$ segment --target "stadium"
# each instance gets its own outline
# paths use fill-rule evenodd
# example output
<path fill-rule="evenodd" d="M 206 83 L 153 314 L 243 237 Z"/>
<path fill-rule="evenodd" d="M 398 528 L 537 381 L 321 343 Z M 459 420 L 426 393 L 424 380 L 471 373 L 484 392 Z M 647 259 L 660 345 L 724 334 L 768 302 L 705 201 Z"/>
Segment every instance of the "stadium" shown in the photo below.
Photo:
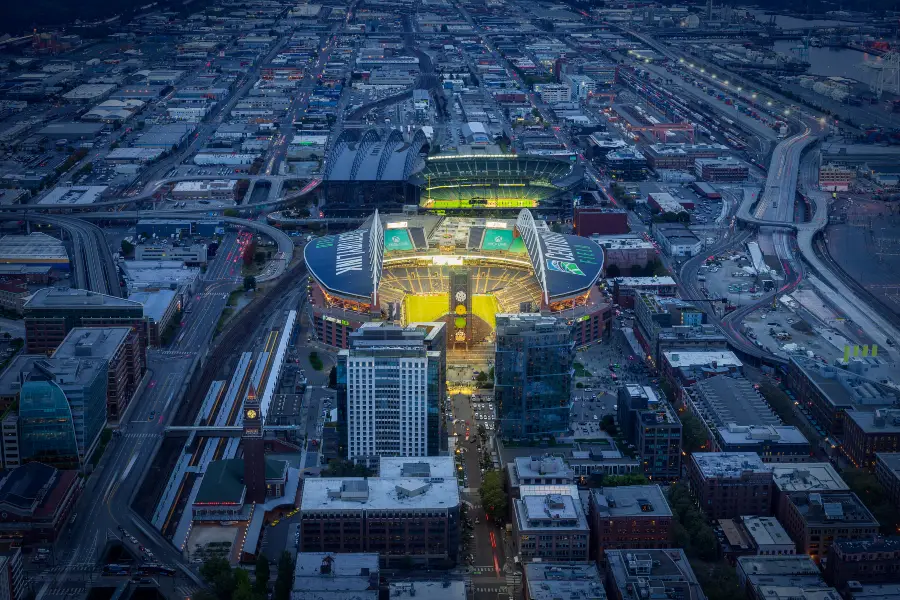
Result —
<path fill-rule="evenodd" d="M 549 204 L 581 182 L 581 174 L 573 172 L 573 164 L 568 161 L 549 157 L 505 155 L 431 156 L 425 162 L 425 167 L 413 177 L 419 183 L 420 193 L 419 205 L 424 209 L 434 211 L 487 208 L 494 209 L 532 209 Z"/>
<path fill-rule="evenodd" d="M 574 341 L 581 346 L 597 340 L 609 331 L 610 309 L 596 285 L 603 268 L 603 248 L 585 238 L 552 232 L 543 221 L 535 220 L 529 210 L 523 208 L 515 219 L 418 215 L 380 215 L 377 211 L 357 230 L 319 238 L 307 244 L 303 253 L 310 276 L 309 295 L 318 340 L 339 348 L 348 348 L 349 334 L 367 321 L 386 320 L 403 324 L 444 321 L 452 348 L 465 349 L 493 341 L 496 313 L 540 312 L 562 316 L 572 323 Z"/>
<path fill-rule="evenodd" d="M 428 155 L 429 145 L 421 129 L 405 135 L 398 130 L 360 129 L 347 128 L 343 131 L 332 146 L 325 160 L 323 181 L 318 190 L 321 195 L 324 215 L 330 217 L 364 217 L 376 210 L 388 213 L 403 211 L 404 207 L 415 204 L 430 213 L 473 215 L 486 209 L 507 212 L 511 218 L 522 208 L 539 210 L 542 215 L 557 216 L 561 208 L 571 208 L 571 194 L 583 182 L 583 169 L 576 163 L 560 157 L 507 154 Z"/>

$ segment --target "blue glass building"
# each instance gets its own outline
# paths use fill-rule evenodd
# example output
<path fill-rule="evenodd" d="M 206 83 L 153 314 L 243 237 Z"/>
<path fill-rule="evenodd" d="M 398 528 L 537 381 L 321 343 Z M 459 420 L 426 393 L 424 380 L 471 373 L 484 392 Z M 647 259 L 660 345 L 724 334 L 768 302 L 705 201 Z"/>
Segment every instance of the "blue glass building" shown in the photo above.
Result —
<path fill-rule="evenodd" d="M 24 379 L 20 395 L 19 426 L 21 457 L 23 462 L 39 461 L 61 468 L 77 468 L 85 463 L 98 444 L 106 421 L 106 402 L 108 362 L 95 359 L 50 359 L 35 361 L 32 370 Z"/>
<path fill-rule="evenodd" d="M 498 410 L 500 435 L 507 439 L 521 439 L 562 434 L 568 431 L 574 356 L 574 344 L 569 326 L 562 320 L 537 314 L 498 314 L 496 324 L 495 384 L 494 391 Z"/>

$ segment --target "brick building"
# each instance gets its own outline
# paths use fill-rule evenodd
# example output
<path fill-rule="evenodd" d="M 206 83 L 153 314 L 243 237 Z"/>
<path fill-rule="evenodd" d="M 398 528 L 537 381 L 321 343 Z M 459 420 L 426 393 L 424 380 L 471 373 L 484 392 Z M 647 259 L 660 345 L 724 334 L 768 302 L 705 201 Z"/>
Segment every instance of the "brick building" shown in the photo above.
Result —
<path fill-rule="evenodd" d="M 613 550 L 664 548 L 671 548 L 673 522 L 672 511 L 659 485 L 642 485 L 592 489 L 590 493 L 589 516 L 591 527 L 591 555 L 599 562 L 603 562 L 606 551 Z"/>
<path fill-rule="evenodd" d="M 825 577 L 829 584 L 840 590 L 844 590 L 850 581 L 856 581 L 863 584 L 900 582 L 900 536 L 874 537 L 854 540 L 841 538 L 835 539 L 828 553 L 825 570 Z"/>
<path fill-rule="evenodd" d="M 767 516 L 771 514 L 772 506 L 772 474 L 757 454 L 745 453 L 730 453 L 696 452 L 691 455 L 688 471 L 690 486 L 699 503 L 700 507 L 710 519 L 725 519 L 746 515 Z"/>
<path fill-rule="evenodd" d="M 854 540 L 872 537 L 877 533 L 879 525 L 866 507 L 853 492 L 796 492 L 786 495 L 786 510 L 782 523 L 797 545 L 798 553 L 807 554 L 818 562 L 825 558 L 834 540 L 840 537 Z"/>

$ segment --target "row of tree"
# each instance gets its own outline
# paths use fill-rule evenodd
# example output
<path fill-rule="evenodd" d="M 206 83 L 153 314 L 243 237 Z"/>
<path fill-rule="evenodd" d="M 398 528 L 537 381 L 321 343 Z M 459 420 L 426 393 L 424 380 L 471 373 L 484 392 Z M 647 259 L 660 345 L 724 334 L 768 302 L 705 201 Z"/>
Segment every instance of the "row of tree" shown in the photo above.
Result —
<path fill-rule="evenodd" d="M 251 582 L 249 571 L 241 568 L 232 568 L 227 559 L 219 557 L 209 559 L 200 567 L 200 575 L 209 585 L 209 589 L 201 590 L 194 596 L 194 600 L 266 600 L 270 586 L 271 573 L 268 559 L 262 553 L 257 560 L 254 571 L 254 578 Z M 294 561 L 289 552 L 283 552 L 278 561 L 276 578 L 272 592 L 272 600 L 290 600 L 293 583 Z"/>

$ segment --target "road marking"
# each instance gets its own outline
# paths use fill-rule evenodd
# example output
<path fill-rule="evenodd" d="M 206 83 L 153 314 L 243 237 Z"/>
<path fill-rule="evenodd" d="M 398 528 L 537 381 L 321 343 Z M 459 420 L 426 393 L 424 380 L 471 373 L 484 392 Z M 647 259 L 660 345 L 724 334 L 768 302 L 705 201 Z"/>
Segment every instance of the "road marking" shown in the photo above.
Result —
<path fill-rule="evenodd" d="M 135 463 L 137 459 L 137 453 L 132 455 L 132 456 L 129 462 L 123 472 L 120 478 L 120 481 L 124 481 L 127 477 Z"/>

